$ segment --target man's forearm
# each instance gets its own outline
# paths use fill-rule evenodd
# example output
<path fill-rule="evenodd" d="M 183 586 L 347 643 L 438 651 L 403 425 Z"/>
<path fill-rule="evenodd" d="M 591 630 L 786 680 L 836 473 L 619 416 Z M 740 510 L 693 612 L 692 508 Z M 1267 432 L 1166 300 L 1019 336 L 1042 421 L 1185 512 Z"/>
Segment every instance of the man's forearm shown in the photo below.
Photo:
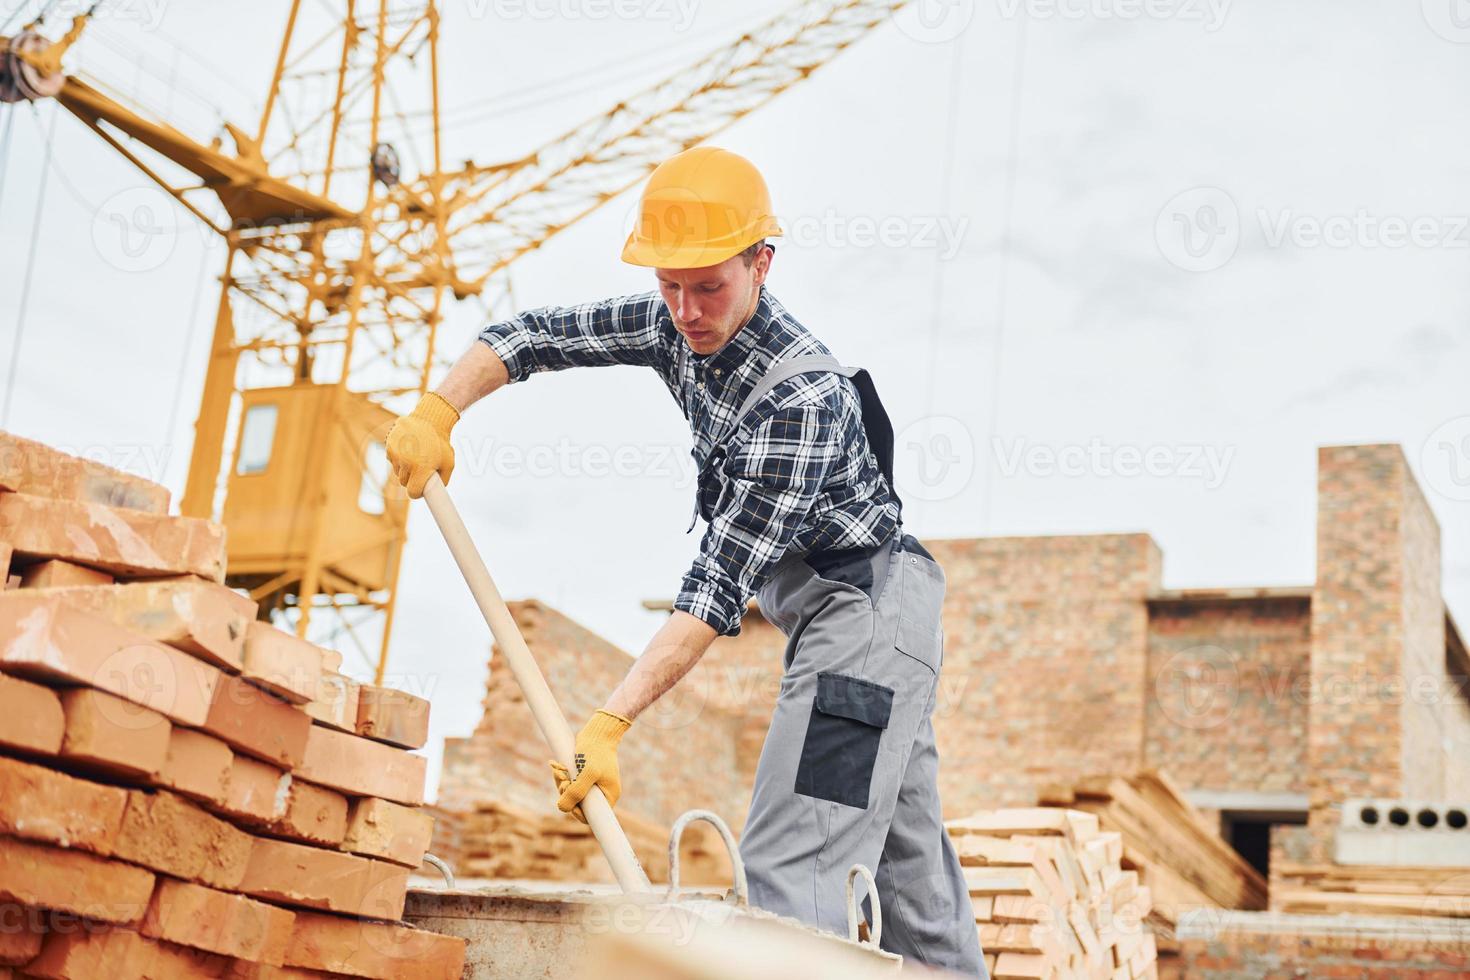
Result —
<path fill-rule="evenodd" d="M 435 391 L 461 414 L 475 402 L 509 382 L 509 373 L 503 361 L 486 343 L 476 340 L 465 354 L 460 357 Z"/>
<path fill-rule="evenodd" d="M 717 635 L 713 628 L 695 616 L 676 610 L 653 638 L 646 649 L 604 705 L 605 709 L 632 719 L 660 697 L 688 672 L 706 651 Z"/>

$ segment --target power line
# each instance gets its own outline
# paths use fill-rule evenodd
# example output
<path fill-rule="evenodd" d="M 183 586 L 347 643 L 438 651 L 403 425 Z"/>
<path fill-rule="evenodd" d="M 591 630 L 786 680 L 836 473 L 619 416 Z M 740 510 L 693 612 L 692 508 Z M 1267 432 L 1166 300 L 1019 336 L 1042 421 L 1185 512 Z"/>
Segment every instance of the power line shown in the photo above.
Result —
<path fill-rule="evenodd" d="M 21 292 L 3 409 L 0 413 L 0 427 L 8 427 L 9 414 L 16 383 L 16 378 L 27 309 L 36 259 L 52 151 L 52 139 L 60 109 L 55 103 L 45 138 L 45 146 L 34 215 L 26 271 Z M 36 118 L 39 127 L 39 114 Z"/>
<path fill-rule="evenodd" d="M 948 215 L 951 204 L 952 180 L 956 150 L 960 96 L 960 84 L 963 62 L 963 35 L 952 42 L 948 112 L 947 116 L 941 182 L 941 215 Z M 944 271 L 944 258 L 936 250 L 932 290 L 932 320 L 925 427 L 930 429 L 935 409 L 939 360 L 941 325 L 943 321 Z"/>
<path fill-rule="evenodd" d="M 992 462 L 986 464 L 981 503 L 982 528 L 988 531 L 990 526 L 991 491 L 994 467 L 992 446 L 998 428 L 1001 405 L 1000 387 L 1008 293 L 1009 268 L 1012 248 L 1012 225 L 1015 191 L 1018 175 L 1019 144 L 1024 90 L 1028 16 L 1023 12 L 1020 22 L 1012 92 L 1009 135 L 1009 148 L 1001 227 L 1001 241 L 995 311 L 995 336 L 991 385 L 991 409 L 986 443 L 987 451 L 992 453 Z"/>

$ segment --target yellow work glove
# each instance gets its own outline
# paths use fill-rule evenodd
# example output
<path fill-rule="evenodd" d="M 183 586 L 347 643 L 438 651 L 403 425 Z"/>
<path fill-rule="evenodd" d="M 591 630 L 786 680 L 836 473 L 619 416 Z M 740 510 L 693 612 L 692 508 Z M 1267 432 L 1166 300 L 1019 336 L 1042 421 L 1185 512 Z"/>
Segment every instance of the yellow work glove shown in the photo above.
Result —
<path fill-rule="evenodd" d="M 556 761 L 550 761 L 559 794 L 557 805 L 562 812 L 571 814 L 582 823 L 587 823 L 580 804 L 594 784 L 599 786 L 610 805 L 615 804 L 620 796 L 621 785 L 616 753 L 618 743 L 631 724 L 630 719 L 600 708 L 576 736 L 575 745 L 577 772 L 574 778 L 565 765 Z"/>
<path fill-rule="evenodd" d="M 399 418 L 389 431 L 386 443 L 387 456 L 397 479 L 406 489 L 409 497 L 415 499 L 422 497 L 429 475 L 437 471 L 446 486 L 454 467 L 454 452 L 449 440 L 451 430 L 460 417 L 459 412 L 438 394 L 431 392 L 423 396 L 410 415 Z"/>

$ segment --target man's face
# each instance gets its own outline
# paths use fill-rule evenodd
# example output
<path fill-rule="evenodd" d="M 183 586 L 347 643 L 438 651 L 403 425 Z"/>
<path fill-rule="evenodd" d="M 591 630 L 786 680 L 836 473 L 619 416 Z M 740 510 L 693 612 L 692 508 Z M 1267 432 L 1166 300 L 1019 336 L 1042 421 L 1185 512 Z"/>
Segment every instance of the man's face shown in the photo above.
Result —
<path fill-rule="evenodd" d="M 718 351 L 738 332 L 753 312 L 773 254 L 770 248 L 762 248 L 749 266 L 740 254 L 716 265 L 694 269 L 655 269 L 660 291 L 676 327 L 695 353 L 705 356 Z"/>

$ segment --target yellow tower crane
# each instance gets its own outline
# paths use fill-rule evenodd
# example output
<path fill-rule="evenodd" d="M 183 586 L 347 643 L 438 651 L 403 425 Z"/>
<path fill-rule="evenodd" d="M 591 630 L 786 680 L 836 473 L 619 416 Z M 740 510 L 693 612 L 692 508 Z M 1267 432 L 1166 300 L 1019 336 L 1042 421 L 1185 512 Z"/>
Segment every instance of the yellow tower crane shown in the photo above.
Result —
<path fill-rule="evenodd" d="M 445 168 L 442 151 L 438 45 L 442 20 L 437 4 L 342 1 L 325 19 L 292 0 L 261 117 L 253 132 L 225 122 L 233 153 L 218 139 L 202 143 L 142 108 L 127 106 L 98 80 L 63 70 L 63 56 L 86 29 L 84 13 L 57 42 L 46 40 L 36 22 L 0 42 L 0 101 L 56 100 L 224 240 L 227 249 L 182 512 L 225 522 L 229 544 L 228 580 L 305 637 L 315 612 L 335 616 L 383 681 L 408 504 L 389 479 L 381 439 L 394 418 L 428 388 L 447 299 L 478 297 L 492 310 L 504 304 L 510 264 L 644 178 L 659 161 L 718 132 L 802 79 L 907 4 L 907 0 L 806 0 L 517 160 Z M 391 136 L 409 136 L 408 117 L 383 103 L 404 80 L 426 90 L 427 108 L 414 111 L 432 139 L 428 159 L 417 174 L 406 174 Z M 382 615 L 380 650 L 371 656 L 355 629 Z M 324 80 L 334 94 L 327 105 L 319 95 Z"/>

